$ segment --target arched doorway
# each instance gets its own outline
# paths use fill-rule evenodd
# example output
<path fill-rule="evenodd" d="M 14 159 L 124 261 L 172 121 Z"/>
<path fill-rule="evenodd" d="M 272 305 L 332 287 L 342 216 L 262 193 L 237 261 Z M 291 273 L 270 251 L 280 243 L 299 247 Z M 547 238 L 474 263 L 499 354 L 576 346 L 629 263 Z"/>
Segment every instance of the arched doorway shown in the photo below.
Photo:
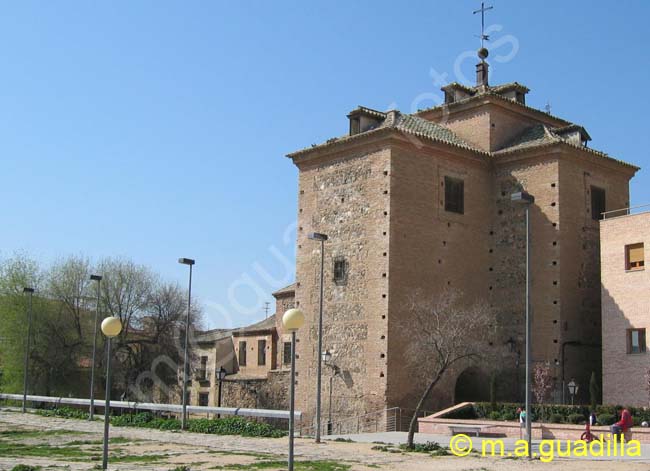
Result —
<path fill-rule="evenodd" d="M 455 388 L 454 399 L 456 404 L 463 402 L 484 402 L 490 400 L 489 386 L 490 382 L 489 377 L 483 370 L 476 366 L 472 366 L 464 370 L 457 378 Z"/>

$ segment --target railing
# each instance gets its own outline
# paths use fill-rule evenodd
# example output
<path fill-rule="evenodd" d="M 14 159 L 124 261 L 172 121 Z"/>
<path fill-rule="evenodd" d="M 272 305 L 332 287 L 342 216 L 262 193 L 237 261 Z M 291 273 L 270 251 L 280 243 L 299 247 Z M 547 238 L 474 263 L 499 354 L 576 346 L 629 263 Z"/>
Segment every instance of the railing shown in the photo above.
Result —
<path fill-rule="evenodd" d="M 252 409 L 199 406 L 195 406 L 187 405 L 187 412 L 197 414 L 210 413 L 214 414 L 277 419 L 283 419 L 288 420 L 291 412 L 280 410 Z M 182 406 L 174 404 L 143 403 L 124 401 L 110 401 L 110 408 L 123 409 L 157 411 L 182 413 Z M 45 396 L 27 395 L 27 401 L 34 402 L 41 402 L 62 405 L 90 406 L 90 399 Z M 23 401 L 23 394 L 0 394 L 0 400 L 6 400 Z M 94 400 L 94 406 L 98 408 L 103 408 L 106 403 L 102 400 Z M 298 421 L 302 419 L 302 412 L 294 411 L 294 419 Z"/>
<path fill-rule="evenodd" d="M 650 204 L 645 204 L 647 205 L 642 205 L 625 208 L 618 209 L 605 212 L 602 213 L 603 219 L 608 219 L 635 214 L 643 212 L 650 211 Z"/>
<path fill-rule="evenodd" d="M 409 427 L 413 414 L 414 410 L 395 407 L 360 415 L 334 420 L 331 424 L 325 419 L 321 425 L 321 436 L 334 435 L 344 435 L 364 433 L 390 432 L 399 431 L 407 431 Z M 311 425 L 310 427 L 301 427 L 299 430 L 300 436 L 311 437 L 315 435 L 316 427 Z M 417 417 L 423 417 L 434 413 L 429 411 L 420 411 Z"/>

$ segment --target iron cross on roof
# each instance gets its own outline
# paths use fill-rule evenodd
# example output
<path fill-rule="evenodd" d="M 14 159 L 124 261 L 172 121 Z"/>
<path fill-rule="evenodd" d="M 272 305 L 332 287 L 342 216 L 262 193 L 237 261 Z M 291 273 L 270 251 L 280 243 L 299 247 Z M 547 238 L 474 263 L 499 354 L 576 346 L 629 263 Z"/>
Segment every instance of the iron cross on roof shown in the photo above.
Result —
<path fill-rule="evenodd" d="M 484 2 L 481 3 L 481 7 L 480 9 L 473 12 L 473 14 L 481 13 L 481 35 L 479 36 L 481 40 L 481 48 L 485 47 L 484 46 L 484 41 L 489 40 L 489 36 L 485 34 L 485 26 L 484 22 L 485 12 L 494 8 L 493 6 L 485 7 L 485 6 Z"/>

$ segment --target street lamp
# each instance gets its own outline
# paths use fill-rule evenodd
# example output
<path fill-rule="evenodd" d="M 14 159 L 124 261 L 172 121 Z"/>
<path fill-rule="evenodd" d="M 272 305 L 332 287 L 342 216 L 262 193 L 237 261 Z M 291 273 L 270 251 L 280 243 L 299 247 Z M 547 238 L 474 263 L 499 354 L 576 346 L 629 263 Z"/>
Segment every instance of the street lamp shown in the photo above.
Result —
<path fill-rule="evenodd" d="M 92 358 L 90 393 L 90 401 L 89 420 L 94 420 L 94 380 L 95 374 L 96 352 L 97 335 L 98 327 L 98 322 L 100 307 L 100 287 L 102 276 L 98 275 L 91 275 L 89 280 L 97 281 L 97 296 L 94 328 Z"/>
<path fill-rule="evenodd" d="M 182 408 L 181 429 L 185 431 L 186 425 L 187 389 L 188 375 L 188 351 L 189 337 L 190 319 L 191 297 L 192 275 L 192 268 L 195 263 L 195 260 L 187 258 L 181 258 L 177 261 L 181 264 L 188 265 L 189 267 L 189 279 L 188 300 L 187 315 L 186 320 L 184 353 L 183 374 L 182 397 Z"/>
<path fill-rule="evenodd" d="M 109 430 L 110 418 L 109 420 L 110 408 L 111 376 L 110 365 L 111 367 L 111 351 L 112 339 L 118 335 L 122 329 L 122 325 L 120 319 L 117 317 L 108 317 L 101 322 L 101 330 L 107 339 L 106 344 L 106 383 L 104 425 L 103 450 L 103 470 L 107 470 L 108 460 L 108 450 Z"/>
<path fill-rule="evenodd" d="M 328 366 L 332 369 L 332 373 L 329 379 L 329 398 L 328 415 L 327 432 L 327 436 L 332 434 L 333 421 L 332 423 L 332 402 L 333 380 L 339 371 L 337 366 L 331 363 L 332 357 L 332 351 L 327 350 L 322 353 L 322 357 L 324 364 Z"/>
<path fill-rule="evenodd" d="M 31 347 L 32 327 L 32 305 L 34 289 L 30 287 L 23 287 L 23 293 L 29 294 L 28 309 L 28 331 L 25 354 L 24 355 L 24 368 L 23 389 L 23 393 L 22 412 L 25 413 L 26 411 L 26 400 L 28 384 L 28 378 L 29 356 Z"/>
<path fill-rule="evenodd" d="M 308 238 L 312 240 L 320 241 L 321 247 L 320 288 L 319 312 L 318 333 L 318 352 L 322 352 L 323 320 L 323 308 L 324 286 L 324 243 L 328 238 L 327 234 L 318 233 L 309 233 Z M 317 361 L 317 390 L 316 425 L 316 443 L 320 443 L 321 429 L 321 405 L 322 361 L 321 355 L 319 355 Z"/>
<path fill-rule="evenodd" d="M 531 327 L 532 321 L 531 316 L 530 289 L 531 285 L 530 268 L 530 207 L 534 202 L 534 197 L 525 191 L 511 194 L 511 201 L 516 203 L 525 205 L 526 237 L 526 305 L 525 313 L 526 321 L 526 331 L 525 340 L 526 344 L 525 367 L 525 402 L 526 432 L 529 458 L 532 458 L 531 436 L 532 420 L 530 405 L 531 393 Z"/>
<path fill-rule="evenodd" d="M 283 316 L 282 321 L 284 328 L 291 333 L 291 365 L 290 388 L 290 407 L 289 430 L 289 444 L 288 471 L 294 471 L 294 453 L 295 405 L 295 371 L 296 349 L 296 332 L 304 325 L 304 314 L 298 309 L 293 308 L 286 311 Z"/>
<path fill-rule="evenodd" d="M 576 383 L 574 379 L 572 379 L 568 384 L 568 389 L 571 396 L 571 405 L 574 405 L 574 399 L 578 392 L 579 388 L 578 384 Z"/>
<path fill-rule="evenodd" d="M 216 374 L 219 386 L 218 395 L 218 402 L 217 407 L 221 407 L 222 403 L 222 384 L 227 374 L 227 372 L 223 366 L 222 366 L 217 370 Z M 216 418 L 220 418 L 220 414 L 218 414 Z"/>

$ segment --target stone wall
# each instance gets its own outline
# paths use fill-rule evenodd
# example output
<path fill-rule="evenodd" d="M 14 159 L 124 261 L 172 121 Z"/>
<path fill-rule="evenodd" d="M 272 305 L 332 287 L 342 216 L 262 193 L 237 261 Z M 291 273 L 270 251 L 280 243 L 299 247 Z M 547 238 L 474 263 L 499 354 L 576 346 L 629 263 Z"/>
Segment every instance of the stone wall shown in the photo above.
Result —
<path fill-rule="evenodd" d="M 390 152 L 384 149 L 365 148 L 362 152 L 352 153 L 332 158 L 325 166 L 309 162 L 300 166 L 299 184 L 296 305 L 306 314 L 306 323 L 298 334 L 297 355 L 297 406 L 307 413 L 306 423 L 310 423 L 315 411 L 316 364 L 319 353 L 317 346 L 320 263 L 320 243 L 307 239 L 309 232 L 321 232 L 329 235 L 330 240 L 325 243 L 325 285 L 323 350 L 334 350 L 333 363 L 340 371 L 333 383 L 332 403 L 333 415 L 338 417 L 362 414 L 380 409 L 385 406 L 387 280 L 389 217 L 389 180 Z M 348 265 L 346 282 L 337 284 L 333 280 L 333 264 L 336 257 L 343 257 Z M 328 367 L 324 366 L 323 405 L 329 395 Z"/>

